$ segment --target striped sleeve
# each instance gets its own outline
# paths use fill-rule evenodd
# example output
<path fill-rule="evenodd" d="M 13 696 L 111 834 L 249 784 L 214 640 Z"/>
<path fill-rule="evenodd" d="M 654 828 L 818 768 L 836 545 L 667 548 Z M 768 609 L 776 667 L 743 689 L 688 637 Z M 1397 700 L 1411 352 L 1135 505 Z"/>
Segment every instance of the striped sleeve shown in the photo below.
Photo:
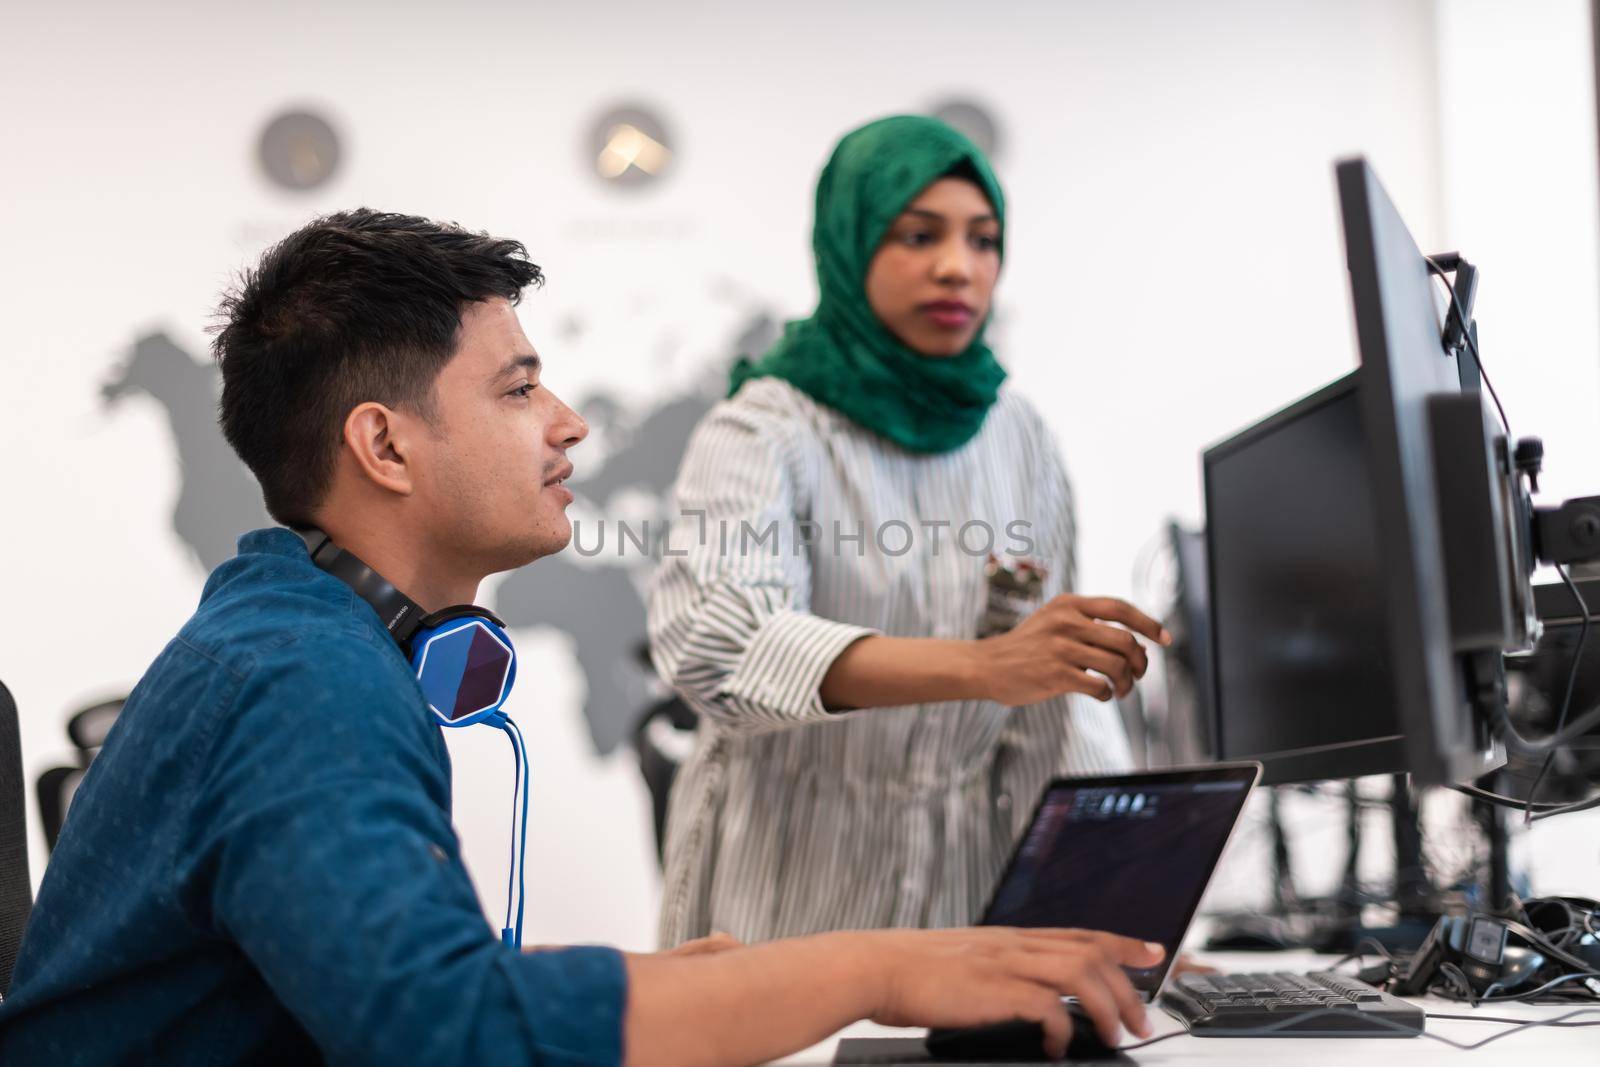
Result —
<path fill-rule="evenodd" d="M 729 732 L 758 733 L 836 717 L 822 705 L 818 689 L 832 662 L 854 641 L 875 631 L 822 618 L 810 613 L 811 570 L 809 552 L 797 524 L 804 516 L 794 477 L 798 459 L 782 431 L 781 413 L 765 411 L 741 398 L 718 405 L 696 431 L 684 458 L 676 489 L 677 511 L 649 594 L 649 629 L 653 661 L 659 673 L 696 711 Z"/>

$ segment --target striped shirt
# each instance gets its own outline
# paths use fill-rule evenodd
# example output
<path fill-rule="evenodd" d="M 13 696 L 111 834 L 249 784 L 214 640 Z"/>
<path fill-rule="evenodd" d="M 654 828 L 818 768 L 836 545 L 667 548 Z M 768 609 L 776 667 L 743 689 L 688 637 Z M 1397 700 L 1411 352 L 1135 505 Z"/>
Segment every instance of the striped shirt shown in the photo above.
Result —
<path fill-rule="evenodd" d="M 1068 695 L 1016 710 L 978 699 L 837 713 L 824 709 L 817 690 L 835 657 L 862 636 L 973 638 L 985 613 L 988 553 L 1031 557 L 1047 567 L 1043 598 L 1072 589 L 1074 525 L 1071 491 L 1053 437 L 1037 413 L 1015 392 L 1003 392 L 976 437 L 952 453 L 910 454 L 777 378 L 759 378 L 710 411 L 691 439 L 675 489 L 678 512 L 649 594 L 649 627 L 655 667 L 701 716 L 695 748 L 675 782 L 669 808 L 660 939 L 667 946 L 720 929 L 748 942 L 835 929 L 953 926 L 975 922 L 1043 786 L 1056 774 L 1112 771 L 1132 763 L 1116 707 Z"/>

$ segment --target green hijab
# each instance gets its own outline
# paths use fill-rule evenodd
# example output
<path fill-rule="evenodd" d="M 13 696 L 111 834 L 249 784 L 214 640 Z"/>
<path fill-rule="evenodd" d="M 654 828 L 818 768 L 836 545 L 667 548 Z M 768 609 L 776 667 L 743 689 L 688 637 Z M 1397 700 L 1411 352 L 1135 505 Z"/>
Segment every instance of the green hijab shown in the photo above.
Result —
<path fill-rule="evenodd" d="M 941 453 L 962 446 L 979 430 L 1006 374 L 984 342 L 985 323 L 964 352 L 949 358 L 927 357 L 906 346 L 880 322 L 868 303 L 864 289 L 868 266 L 890 224 L 926 186 L 957 169 L 978 181 L 1004 230 L 1004 196 L 986 158 L 969 139 L 936 118 L 896 115 L 870 123 L 846 135 L 836 147 L 818 182 L 813 240 L 821 296 L 816 310 L 809 318 L 788 323 L 781 339 L 755 363 L 742 358 L 732 371 L 730 396 L 750 377 L 775 376 L 912 452 Z"/>

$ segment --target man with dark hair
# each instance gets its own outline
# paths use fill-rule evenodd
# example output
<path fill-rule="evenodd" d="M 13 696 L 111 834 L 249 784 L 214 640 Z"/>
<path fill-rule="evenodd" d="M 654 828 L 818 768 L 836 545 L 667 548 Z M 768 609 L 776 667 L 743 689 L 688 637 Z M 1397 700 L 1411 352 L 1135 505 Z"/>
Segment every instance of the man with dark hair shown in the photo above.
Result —
<path fill-rule="evenodd" d="M 667 954 L 635 955 L 597 946 L 515 953 L 490 932 L 463 864 L 450 817 L 449 757 L 413 671 L 370 604 L 312 562 L 298 534 L 273 528 L 241 537 L 238 555 L 210 575 L 198 610 L 145 674 L 81 787 L 42 886 L 0 1016 L 0 1062 L 19 1063 L 740 1064 L 789 1053 L 861 1017 L 902 1025 L 970 1025 L 1021 1016 L 1043 1022 L 1051 1049 L 1063 1049 L 1071 1026 L 1058 995 L 1076 993 L 1107 1038 L 1123 1023 L 1143 1033 L 1144 1010 L 1119 965 L 1151 966 L 1160 949 L 1098 932 L 1001 930 L 840 932 L 746 947 L 718 938 Z M 412 217 L 361 210 L 319 219 L 275 246 L 227 299 L 215 348 L 224 374 L 221 424 L 283 524 L 320 529 L 428 611 L 472 601 L 481 579 L 562 549 L 570 538 L 567 452 L 586 437 L 584 421 L 540 383 L 540 360 L 520 327 L 513 305 L 540 275 L 521 245 Z"/>

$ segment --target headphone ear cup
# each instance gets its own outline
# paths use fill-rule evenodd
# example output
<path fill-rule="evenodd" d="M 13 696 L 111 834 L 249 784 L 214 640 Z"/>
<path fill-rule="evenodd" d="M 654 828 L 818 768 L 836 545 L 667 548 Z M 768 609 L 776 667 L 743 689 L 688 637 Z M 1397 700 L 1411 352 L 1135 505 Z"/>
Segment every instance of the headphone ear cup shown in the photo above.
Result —
<path fill-rule="evenodd" d="M 510 695 L 516 676 L 516 654 L 509 636 L 497 620 L 474 608 L 453 608 L 428 616 L 411 641 L 410 663 L 429 706 L 442 725 L 457 727 L 482 722 L 497 713 Z"/>

